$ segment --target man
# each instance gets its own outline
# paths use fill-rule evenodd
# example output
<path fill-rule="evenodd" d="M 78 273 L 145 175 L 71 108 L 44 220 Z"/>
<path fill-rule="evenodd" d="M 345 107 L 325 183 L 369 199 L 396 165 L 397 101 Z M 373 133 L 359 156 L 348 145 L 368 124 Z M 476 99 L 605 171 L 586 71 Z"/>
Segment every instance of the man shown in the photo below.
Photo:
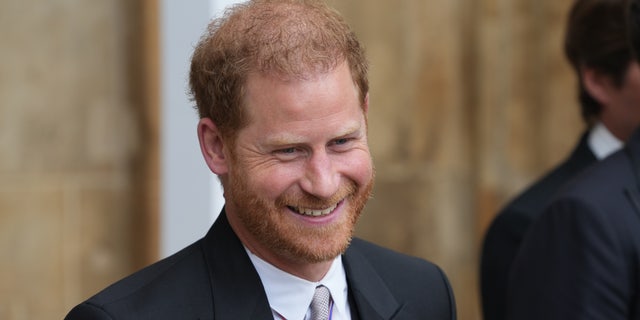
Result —
<path fill-rule="evenodd" d="M 198 138 L 207 165 L 220 178 L 224 191 L 225 207 L 209 233 L 190 247 L 119 282 L 73 309 L 67 319 L 402 319 L 456 319 L 454 299 L 446 277 L 438 267 L 423 260 L 402 255 L 352 237 L 354 226 L 371 192 L 373 181 L 373 169 L 367 142 L 367 113 L 369 108 L 367 66 L 363 50 L 352 31 L 339 15 L 320 2 L 287 0 L 277 1 L 258 0 L 235 6 L 223 18 L 213 22 L 195 50 L 191 64 L 190 85 L 201 119 L 198 125 Z"/>
<path fill-rule="evenodd" d="M 624 18 L 624 0 L 579 0 L 574 2 L 569 15 L 565 37 L 565 54 L 575 70 L 579 83 L 579 97 L 583 117 L 588 127 L 569 158 L 531 186 L 508 205 L 496 217 L 489 228 L 485 237 L 481 260 L 481 294 L 484 320 L 500 320 L 505 319 L 508 274 L 522 241 L 532 222 L 537 219 L 559 189 L 569 180 L 595 162 L 604 158 L 621 147 L 622 141 L 626 141 L 639 121 L 632 113 L 637 112 L 635 106 L 640 100 L 632 91 L 638 88 L 632 76 L 638 65 L 631 62 L 631 53 L 626 37 Z"/>
<path fill-rule="evenodd" d="M 508 319 L 606 319 L 610 320 L 640 319 L 640 212 L 640 130 L 636 130 L 627 143 L 625 148 L 587 170 L 568 185 L 541 216 L 531 228 L 514 263 L 508 287 Z M 627 95 L 630 120 L 640 123 L 640 68 L 637 61 L 632 64 L 625 77 L 628 84 Z M 638 2 L 634 3 L 629 18 L 638 19 Z M 629 25 L 633 34 L 638 31 L 638 20 L 631 20 Z M 624 1 L 620 6 L 620 22 L 625 21 Z M 631 42 L 637 51 L 640 47 L 640 41 L 636 38 Z"/>

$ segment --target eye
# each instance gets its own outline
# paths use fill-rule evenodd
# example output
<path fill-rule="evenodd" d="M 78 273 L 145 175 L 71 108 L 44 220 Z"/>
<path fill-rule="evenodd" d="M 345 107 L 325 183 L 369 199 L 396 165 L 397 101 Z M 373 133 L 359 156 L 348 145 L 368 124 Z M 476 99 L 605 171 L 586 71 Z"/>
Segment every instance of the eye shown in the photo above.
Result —
<path fill-rule="evenodd" d="M 276 153 L 285 154 L 292 154 L 296 152 L 296 148 L 290 147 L 291 148 L 287 148 L 276 150 Z"/>
<path fill-rule="evenodd" d="M 345 137 L 341 138 L 333 139 L 332 143 L 333 147 L 338 148 L 338 150 L 345 150 L 349 148 L 353 145 L 353 141 L 355 141 L 355 138 L 351 137 Z"/>
<path fill-rule="evenodd" d="M 283 161 L 289 161 L 293 160 L 297 158 L 301 155 L 302 150 L 300 148 L 294 147 L 286 147 L 288 148 L 277 149 L 272 152 L 273 155 L 277 158 Z"/>
<path fill-rule="evenodd" d="M 345 144 L 350 140 L 346 138 L 342 138 L 334 140 L 334 144 L 337 145 L 341 145 Z"/>

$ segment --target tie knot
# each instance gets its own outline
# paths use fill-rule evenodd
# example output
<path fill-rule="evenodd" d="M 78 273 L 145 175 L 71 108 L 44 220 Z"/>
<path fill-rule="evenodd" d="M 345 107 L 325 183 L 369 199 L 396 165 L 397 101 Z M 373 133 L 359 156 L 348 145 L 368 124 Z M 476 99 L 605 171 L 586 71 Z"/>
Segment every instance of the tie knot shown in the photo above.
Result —
<path fill-rule="evenodd" d="M 330 312 L 330 302 L 331 296 L 328 288 L 322 285 L 316 287 L 314 295 L 310 306 L 311 312 L 311 320 L 328 320 Z"/>

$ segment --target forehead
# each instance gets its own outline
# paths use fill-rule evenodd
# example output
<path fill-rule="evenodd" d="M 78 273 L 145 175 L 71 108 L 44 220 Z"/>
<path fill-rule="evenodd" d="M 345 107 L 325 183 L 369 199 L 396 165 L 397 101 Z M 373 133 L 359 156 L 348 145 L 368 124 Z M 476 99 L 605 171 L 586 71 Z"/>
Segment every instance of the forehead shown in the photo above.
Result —
<path fill-rule="evenodd" d="M 301 79 L 287 79 L 273 75 L 252 73 L 247 77 L 246 90 L 244 100 L 249 122 L 274 120 L 301 121 L 320 120 L 340 114 L 344 116 L 355 111 L 362 112 L 359 96 L 359 92 L 353 80 L 347 64 L 343 63 L 329 72 L 318 74 Z"/>

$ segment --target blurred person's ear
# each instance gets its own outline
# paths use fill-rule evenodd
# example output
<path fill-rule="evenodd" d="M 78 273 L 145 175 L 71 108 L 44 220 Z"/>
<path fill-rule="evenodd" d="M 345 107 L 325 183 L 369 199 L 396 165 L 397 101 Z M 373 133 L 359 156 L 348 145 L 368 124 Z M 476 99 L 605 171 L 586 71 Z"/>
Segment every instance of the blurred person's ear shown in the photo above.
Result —
<path fill-rule="evenodd" d="M 610 104 L 611 102 L 613 90 L 618 90 L 619 88 L 615 84 L 612 78 L 608 75 L 591 68 L 582 68 L 581 73 L 582 83 L 586 91 L 603 106 Z"/>

